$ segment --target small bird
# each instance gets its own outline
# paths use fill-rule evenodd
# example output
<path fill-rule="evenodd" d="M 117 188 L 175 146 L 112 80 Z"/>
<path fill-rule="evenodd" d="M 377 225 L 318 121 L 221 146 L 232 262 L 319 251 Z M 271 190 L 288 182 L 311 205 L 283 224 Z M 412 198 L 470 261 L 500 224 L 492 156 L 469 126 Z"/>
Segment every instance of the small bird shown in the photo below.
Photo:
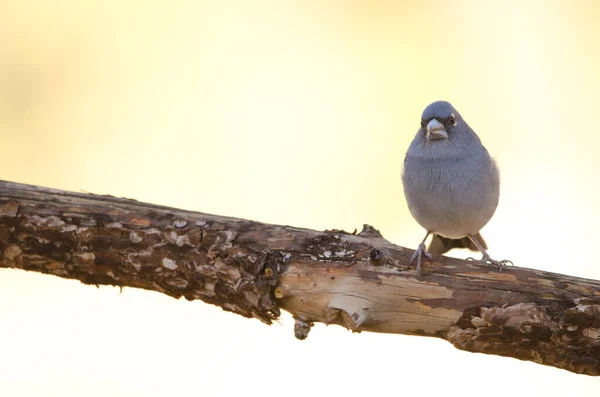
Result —
<path fill-rule="evenodd" d="M 422 256 L 432 259 L 431 253 L 443 254 L 453 248 L 468 248 L 475 251 L 479 250 L 483 256 L 479 263 L 498 266 L 499 271 L 511 262 L 507 260 L 498 261 L 491 258 L 486 250 L 487 246 L 479 232 L 492 217 L 498 205 L 500 182 L 498 168 L 476 134 L 451 104 L 445 101 L 435 101 L 425 108 L 421 118 L 421 125 L 406 154 L 402 176 L 404 191 L 411 214 L 427 233 L 410 260 L 411 265 L 416 259 L 416 271 L 420 272 Z M 427 251 L 424 243 L 431 233 L 435 234 Z"/>

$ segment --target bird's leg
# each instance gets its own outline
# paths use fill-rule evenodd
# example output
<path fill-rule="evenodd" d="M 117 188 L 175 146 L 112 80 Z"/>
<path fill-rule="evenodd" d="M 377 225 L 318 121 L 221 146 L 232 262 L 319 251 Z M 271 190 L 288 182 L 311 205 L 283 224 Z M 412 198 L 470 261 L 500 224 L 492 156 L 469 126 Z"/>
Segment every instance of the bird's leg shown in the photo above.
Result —
<path fill-rule="evenodd" d="M 482 254 L 482 259 L 478 261 L 476 260 L 474 261 L 487 265 L 494 265 L 498 266 L 499 272 L 502 272 L 504 266 L 513 265 L 512 261 L 508 260 L 502 260 L 498 261 L 491 258 L 487 252 L 479 242 L 472 235 L 468 235 L 468 237 L 480 251 Z M 466 258 L 469 260 L 475 260 L 472 258 Z"/>
<path fill-rule="evenodd" d="M 428 237 L 431 233 L 432 232 L 427 232 L 426 236 L 424 238 L 417 248 L 411 258 L 409 262 L 409 266 L 410 265 L 414 262 L 415 258 L 417 262 L 416 271 L 417 273 L 421 273 L 420 272 L 421 263 L 423 255 L 430 259 L 431 260 L 432 258 L 432 254 L 427 252 L 426 249 L 425 242 Z"/>

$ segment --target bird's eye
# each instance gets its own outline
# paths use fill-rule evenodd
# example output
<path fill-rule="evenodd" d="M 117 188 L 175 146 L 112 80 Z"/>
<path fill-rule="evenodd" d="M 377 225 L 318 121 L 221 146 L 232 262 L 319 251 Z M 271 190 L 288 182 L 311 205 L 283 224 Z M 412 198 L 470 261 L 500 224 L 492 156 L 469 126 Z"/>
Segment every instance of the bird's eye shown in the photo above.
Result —
<path fill-rule="evenodd" d="M 456 116 L 453 114 L 452 113 L 449 117 L 449 121 L 454 127 L 457 123 Z"/>
<path fill-rule="evenodd" d="M 426 124 L 425 120 L 422 119 L 421 122 L 421 128 L 424 129 L 426 128 Z"/>

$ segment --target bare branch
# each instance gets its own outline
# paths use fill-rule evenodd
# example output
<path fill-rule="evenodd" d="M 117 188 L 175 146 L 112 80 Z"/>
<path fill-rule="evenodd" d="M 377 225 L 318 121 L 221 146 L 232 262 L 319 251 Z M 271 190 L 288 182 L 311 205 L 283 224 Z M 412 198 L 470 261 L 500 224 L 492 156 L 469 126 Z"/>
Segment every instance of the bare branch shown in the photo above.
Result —
<path fill-rule="evenodd" d="M 0 181 L 0 266 L 36 271 L 79 280 L 85 283 L 134 287 L 158 291 L 177 298 L 199 299 L 247 317 L 255 317 L 268 324 L 278 317 L 282 308 L 296 317 L 295 336 L 306 339 L 313 322 L 338 324 L 352 330 L 419 335 L 443 338 L 464 350 L 518 358 L 589 375 L 600 375 L 600 282 L 523 268 L 510 268 L 501 273 L 466 261 L 438 256 L 424 264 L 420 275 L 406 265 L 413 251 L 391 244 L 369 225 L 357 234 L 336 230 L 321 232 L 186 211 L 109 196 L 75 193 Z"/>

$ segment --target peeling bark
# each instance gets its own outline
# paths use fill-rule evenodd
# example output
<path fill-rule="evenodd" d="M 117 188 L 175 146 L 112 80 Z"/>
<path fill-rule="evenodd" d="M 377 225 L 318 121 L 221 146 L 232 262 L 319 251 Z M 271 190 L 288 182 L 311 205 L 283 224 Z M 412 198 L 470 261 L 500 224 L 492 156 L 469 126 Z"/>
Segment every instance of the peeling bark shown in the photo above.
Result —
<path fill-rule="evenodd" d="M 466 261 L 439 256 L 423 264 L 421 275 L 406 265 L 413 251 L 391 244 L 369 225 L 356 235 L 337 230 L 321 232 L 186 211 L 109 196 L 75 193 L 0 181 L 0 266 L 35 271 L 78 280 L 84 283 L 134 287 L 158 291 L 177 298 L 198 299 L 244 316 L 257 318 L 270 325 L 283 308 L 296 317 L 295 336 L 304 340 L 315 322 L 341 325 L 351 330 L 419 335 L 444 338 L 462 350 L 512 357 L 590 375 L 600 375 L 600 282 L 529 269 L 512 267 L 501 273 Z"/>

